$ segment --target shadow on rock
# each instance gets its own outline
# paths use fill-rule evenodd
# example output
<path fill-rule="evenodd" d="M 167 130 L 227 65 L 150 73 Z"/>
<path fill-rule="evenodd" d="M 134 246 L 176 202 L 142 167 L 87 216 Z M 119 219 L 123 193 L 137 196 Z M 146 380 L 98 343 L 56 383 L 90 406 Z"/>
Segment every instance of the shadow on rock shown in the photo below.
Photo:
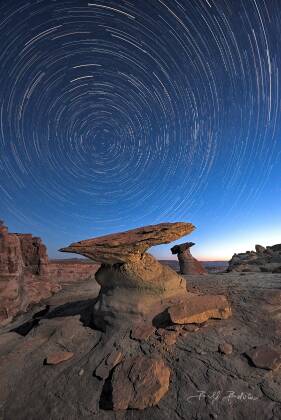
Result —
<path fill-rule="evenodd" d="M 64 304 L 55 308 L 50 311 L 48 304 L 45 309 L 33 315 L 33 318 L 13 329 L 9 332 L 15 332 L 25 337 L 33 328 L 37 327 L 42 319 L 50 319 L 62 317 L 70 317 L 80 315 L 80 319 L 82 323 L 85 327 L 89 327 L 93 329 L 96 329 L 94 324 L 91 307 L 92 308 L 96 302 L 96 299 L 86 299 L 88 300 L 83 300 Z"/>

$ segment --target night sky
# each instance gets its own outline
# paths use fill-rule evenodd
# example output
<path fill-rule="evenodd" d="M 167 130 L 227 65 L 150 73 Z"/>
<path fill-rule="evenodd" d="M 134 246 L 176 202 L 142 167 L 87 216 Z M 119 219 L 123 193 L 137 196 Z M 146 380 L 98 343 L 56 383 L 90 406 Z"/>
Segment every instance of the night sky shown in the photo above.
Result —
<path fill-rule="evenodd" d="M 47 0 L 29 1 L 1 0 L 0 5 L 0 215 L 12 231 L 29 232 L 42 237 L 47 246 L 51 257 L 59 255 L 55 250 L 74 241 L 149 224 L 171 221 L 188 221 L 197 225 L 197 232 L 186 238 L 197 243 L 193 250 L 195 256 L 206 259 L 222 259 L 254 247 L 255 243 L 270 245 L 281 241 L 281 0 L 98 0 L 90 2 L 78 0 Z M 170 245 L 157 248 L 154 252 L 159 257 L 168 257 Z"/>

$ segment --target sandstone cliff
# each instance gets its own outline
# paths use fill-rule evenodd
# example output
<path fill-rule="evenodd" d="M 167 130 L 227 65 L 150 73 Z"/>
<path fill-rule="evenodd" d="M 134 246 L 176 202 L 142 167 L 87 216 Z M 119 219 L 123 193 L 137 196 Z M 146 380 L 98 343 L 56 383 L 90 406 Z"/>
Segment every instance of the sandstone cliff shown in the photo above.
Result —
<path fill-rule="evenodd" d="M 94 264 L 79 262 L 66 262 L 60 261 L 56 262 L 48 261 L 47 250 L 41 239 L 30 234 L 10 233 L 2 221 L 0 221 L 0 326 L 9 323 L 17 313 L 25 312 L 32 305 L 40 302 L 61 289 L 61 287 L 72 282 L 84 281 L 93 277 L 99 266 Z"/>
<path fill-rule="evenodd" d="M 34 237 L 30 234 L 9 233 L 7 227 L 0 221 L 0 324 L 7 323 L 19 312 L 26 311 L 31 304 L 37 303 L 42 299 L 46 298 L 60 289 L 59 284 L 50 278 L 48 270 L 48 258 L 46 248 L 39 237 Z"/>

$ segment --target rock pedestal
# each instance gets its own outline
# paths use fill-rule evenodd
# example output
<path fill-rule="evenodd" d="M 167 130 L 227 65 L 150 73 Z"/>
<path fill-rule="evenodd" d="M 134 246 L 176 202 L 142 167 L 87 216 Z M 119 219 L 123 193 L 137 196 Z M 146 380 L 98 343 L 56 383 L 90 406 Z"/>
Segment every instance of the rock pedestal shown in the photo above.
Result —
<path fill-rule="evenodd" d="M 191 223 L 165 223 L 157 225 L 144 227 L 125 232 L 109 235 L 103 237 L 82 241 L 72 244 L 60 251 L 82 254 L 102 264 L 95 277 L 101 288 L 98 300 L 93 311 L 94 324 L 103 329 L 108 325 L 116 327 L 134 323 L 152 322 L 153 318 L 168 306 L 185 298 L 187 290 L 186 281 L 170 268 L 161 264 L 152 256 L 144 252 L 151 246 L 169 242 L 193 231 L 194 227 Z"/>
<path fill-rule="evenodd" d="M 134 325 L 146 324 L 150 325 L 159 322 L 162 314 L 165 318 L 166 309 L 185 302 L 188 308 L 189 299 L 191 294 L 187 294 L 186 280 L 169 267 L 161 264 L 152 256 L 145 252 L 149 247 L 172 241 L 193 231 L 195 227 L 189 223 L 165 223 L 157 225 L 148 226 L 121 233 L 114 234 L 78 242 L 59 251 L 82 254 L 102 264 L 96 275 L 96 279 L 101 287 L 100 293 L 93 310 L 93 321 L 96 326 L 104 330 L 107 326 L 124 328 Z M 206 303 L 206 295 L 201 305 L 200 295 L 196 306 L 201 317 L 204 311 L 206 320 L 215 313 L 216 303 L 210 308 Z M 227 308 L 227 316 L 231 315 L 225 299 L 224 304 Z"/>
<path fill-rule="evenodd" d="M 207 272 L 203 266 L 191 255 L 190 248 L 195 245 L 193 242 L 189 242 L 178 245 L 173 246 L 171 249 L 172 254 L 177 254 L 179 262 L 180 268 L 180 273 L 186 275 L 191 274 L 207 274 Z"/>

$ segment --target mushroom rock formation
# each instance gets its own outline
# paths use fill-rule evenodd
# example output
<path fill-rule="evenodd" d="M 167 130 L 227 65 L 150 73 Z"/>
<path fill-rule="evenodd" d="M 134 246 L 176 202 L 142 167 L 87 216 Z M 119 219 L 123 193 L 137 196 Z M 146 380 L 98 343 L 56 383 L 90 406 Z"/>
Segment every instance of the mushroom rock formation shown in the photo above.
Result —
<path fill-rule="evenodd" d="M 99 297 L 94 307 L 94 322 L 100 328 L 105 329 L 106 325 L 122 326 L 130 322 L 151 322 L 154 316 L 170 305 L 173 301 L 177 302 L 186 296 L 186 281 L 170 268 L 161 264 L 151 255 L 145 252 L 151 246 L 168 243 L 192 232 L 195 228 L 191 223 L 165 223 L 161 224 L 143 227 L 120 233 L 113 234 L 74 243 L 60 251 L 80 254 L 102 264 L 95 276 L 101 287 Z"/>
<path fill-rule="evenodd" d="M 169 267 L 161 264 L 152 256 L 145 251 L 152 246 L 168 243 L 192 232 L 196 228 L 190 223 L 177 223 L 166 223 L 138 228 L 130 231 L 108 235 L 102 237 L 80 241 L 60 250 L 65 252 L 81 254 L 101 264 L 100 268 L 97 272 L 95 277 L 101 287 L 99 295 L 93 309 L 93 322 L 99 328 L 105 331 L 107 326 L 121 328 L 126 328 L 133 325 L 152 324 L 170 307 L 186 300 L 188 296 L 185 279 Z"/>
<path fill-rule="evenodd" d="M 172 254 L 177 254 L 179 262 L 180 268 L 180 273 L 185 275 L 186 274 L 207 274 L 207 272 L 203 266 L 191 255 L 190 248 L 196 244 L 192 242 L 187 242 L 179 245 L 176 245 L 173 247 L 171 249 Z"/>

